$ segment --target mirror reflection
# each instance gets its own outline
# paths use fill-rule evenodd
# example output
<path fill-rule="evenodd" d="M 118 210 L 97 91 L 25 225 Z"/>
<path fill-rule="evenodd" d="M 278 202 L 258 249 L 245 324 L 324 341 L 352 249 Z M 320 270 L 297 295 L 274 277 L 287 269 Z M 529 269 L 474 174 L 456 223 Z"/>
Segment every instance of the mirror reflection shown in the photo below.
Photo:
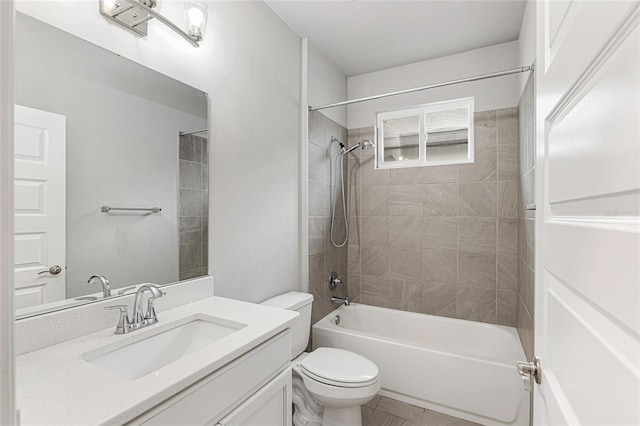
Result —
<path fill-rule="evenodd" d="M 207 274 L 208 184 L 207 97 L 205 93 L 119 56 L 35 19 L 19 14 L 16 20 L 15 241 L 16 305 L 18 317 L 126 293 L 143 283 L 166 284 Z"/>

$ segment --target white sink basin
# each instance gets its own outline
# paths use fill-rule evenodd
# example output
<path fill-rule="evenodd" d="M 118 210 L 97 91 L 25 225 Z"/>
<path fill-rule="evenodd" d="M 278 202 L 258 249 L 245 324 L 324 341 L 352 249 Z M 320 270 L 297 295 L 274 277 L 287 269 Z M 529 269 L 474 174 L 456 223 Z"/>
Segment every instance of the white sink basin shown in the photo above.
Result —
<path fill-rule="evenodd" d="M 127 380 L 135 380 L 161 368 L 166 365 L 222 339 L 245 327 L 245 324 L 205 315 L 196 315 L 170 325 L 162 331 L 154 333 L 154 329 L 147 330 L 143 329 L 131 333 L 129 340 L 114 345 L 110 345 L 82 355 L 82 359 L 115 375 Z M 136 337 L 138 333 L 142 333 L 142 339 Z"/>

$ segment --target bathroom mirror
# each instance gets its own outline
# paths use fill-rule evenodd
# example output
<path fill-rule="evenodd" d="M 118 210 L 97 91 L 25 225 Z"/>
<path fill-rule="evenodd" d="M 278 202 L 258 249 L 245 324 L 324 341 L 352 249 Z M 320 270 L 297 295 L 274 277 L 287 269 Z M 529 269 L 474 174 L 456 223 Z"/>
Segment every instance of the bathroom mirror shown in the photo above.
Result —
<path fill-rule="evenodd" d="M 376 154 L 376 168 L 381 169 L 467 163 L 473 162 L 473 124 L 474 102 L 473 98 L 460 99 L 427 104 L 419 106 L 386 112 L 377 113 L 378 147 Z"/>
<path fill-rule="evenodd" d="M 100 279 L 87 283 L 92 275 L 103 275 L 108 279 L 112 296 L 134 291 L 136 285 L 144 283 L 166 284 L 207 274 L 208 188 L 207 97 L 205 93 L 28 16 L 18 13 L 16 19 L 15 233 L 15 304 L 18 318 L 102 299 L 105 295 Z"/>

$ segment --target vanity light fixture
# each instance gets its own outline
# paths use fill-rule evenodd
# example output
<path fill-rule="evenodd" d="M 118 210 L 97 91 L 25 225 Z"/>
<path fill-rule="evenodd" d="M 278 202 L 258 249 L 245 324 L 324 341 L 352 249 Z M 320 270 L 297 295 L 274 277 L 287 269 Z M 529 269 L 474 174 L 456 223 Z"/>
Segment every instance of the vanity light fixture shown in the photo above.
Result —
<path fill-rule="evenodd" d="M 205 29 L 207 16 L 207 11 L 206 4 L 201 1 L 192 1 L 185 4 L 185 17 L 187 30 L 189 37 L 197 42 L 202 41 L 202 35 Z"/>
<path fill-rule="evenodd" d="M 202 40 L 202 36 L 206 22 L 206 5 L 202 2 L 190 2 L 185 5 L 185 13 L 188 32 L 184 30 L 162 15 L 153 9 L 157 6 L 156 0 L 100 0 L 100 13 L 107 18 L 119 24 L 142 37 L 147 36 L 147 22 L 154 18 L 167 26 L 195 47 L 199 47 L 198 43 Z"/>

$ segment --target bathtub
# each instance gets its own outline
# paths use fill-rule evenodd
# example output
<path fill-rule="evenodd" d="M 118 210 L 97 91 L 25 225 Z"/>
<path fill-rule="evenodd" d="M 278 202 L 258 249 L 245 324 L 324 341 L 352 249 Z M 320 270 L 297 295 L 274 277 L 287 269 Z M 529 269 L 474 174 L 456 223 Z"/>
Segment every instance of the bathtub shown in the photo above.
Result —
<path fill-rule="evenodd" d="M 319 321 L 312 327 L 313 347 L 333 347 L 346 349 L 368 357 L 379 366 L 381 381 L 381 395 L 439 412 L 486 425 L 529 425 L 529 393 L 524 390 L 522 381 L 516 369 L 516 361 L 526 360 L 515 328 L 355 304 L 342 306 Z M 340 316 L 339 324 L 334 320 Z"/>

